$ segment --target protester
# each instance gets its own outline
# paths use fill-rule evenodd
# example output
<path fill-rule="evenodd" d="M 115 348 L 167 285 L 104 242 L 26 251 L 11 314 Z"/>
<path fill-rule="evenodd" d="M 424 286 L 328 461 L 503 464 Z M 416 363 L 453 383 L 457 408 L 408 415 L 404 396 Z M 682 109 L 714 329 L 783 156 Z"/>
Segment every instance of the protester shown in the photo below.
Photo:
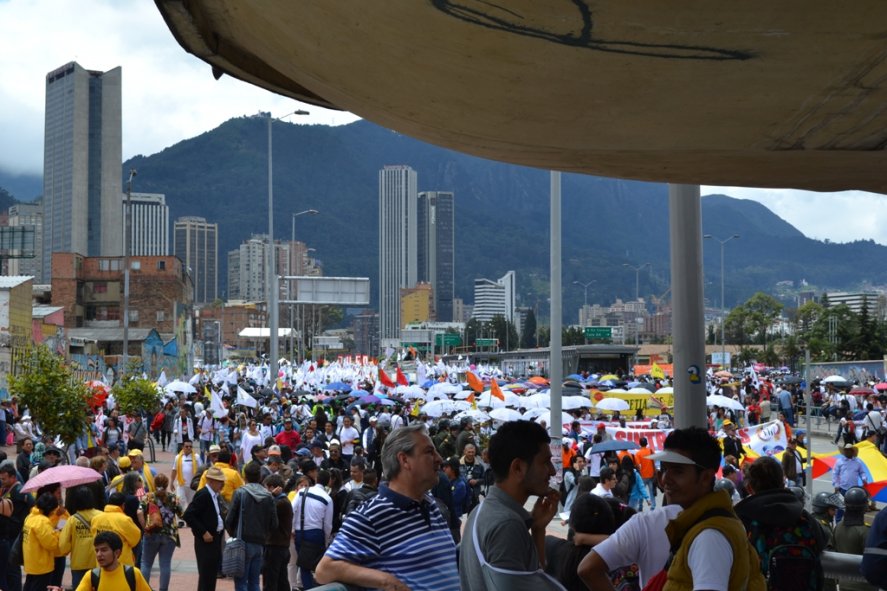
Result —
<path fill-rule="evenodd" d="M 55 566 L 55 557 L 58 552 L 59 530 L 52 524 L 50 517 L 60 506 L 55 494 L 47 492 L 38 496 L 35 507 L 31 509 L 30 515 L 25 519 L 22 534 L 22 548 L 24 559 L 23 569 L 26 576 L 23 591 L 45 591 L 48 586 L 52 585 Z"/>
<path fill-rule="evenodd" d="M 193 442 L 189 440 L 182 443 L 182 447 L 173 460 L 173 467 L 170 480 L 175 485 L 175 494 L 183 510 L 187 508 L 195 493 L 191 488 L 190 484 L 195 475 L 199 472 L 201 465 L 198 454 L 193 450 Z"/>
<path fill-rule="evenodd" d="M 434 501 L 426 492 L 438 482 L 438 474 L 442 461 L 424 425 L 420 423 L 399 428 L 386 439 L 382 451 L 382 462 L 387 483 L 380 486 L 378 494 L 350 513 L 338 534 L 317 567 L 316 578 L 319 583 L 337 582 L 366 587 L 392 589 L 431 589 L 446 591 L 459 589 L 459 575 L 457 571 L 455 545 L 447 523 Z M 294 504 L 294 522 L 298 521 L 297 508 Z M 409 539 L 409 544 L 404 544 L 403 539 Z"/>
<path fill-rule="evenodd" d="M 263 480 L 263 485 L 273 497 L 277 519 L 277 527 L 269 531 L 268 539 L 264 549 L 262 571 L 263 587 L 265 591 L 291 591 L 287 568 L 290 561 L 290 549 L 292 534 L 292 507 L 291 502 L 283 491 L 285 482 L 279 474 L 272 474 Z"/>
<path fill-rule="evenodd" d="M 245 562 L 243 576 L 235 578 L 235 588 L 239 591 L 253 590 L 258 589 L 263 562 L 263 553 L 272 531 L 278 527 L 278 521 L 274 498 L 268 490 L 260 484 L 261 471 L 259 465 L 250 463 L 244 469 L 245 485 L 237 489 L 234 493 L 225 523 L 225 528 L 230 536 L 239 538 L 245 542 Z"/>
<path fill-rule="evenodd" d="M 94 494 L 88 487 L 80 486 L 68 491 L 67 496 L 70 501 L 70 509 L 73 513 L 71 518 L 67 520 L 59 535 L 59 553 L 65 555 L 70 554 L 70 564 L 72 579 L 72 586 L 76 588 L 86 573 L 96 566 L 95 553 L 93 543 L 92 520 L 101 512 L 96 508 Z"/>
<path fill-rule="evenodd" d="M 204 472 L 205 486 L 198 491 L 193 500 L 184 513 L 184 519 L 193 533 L 195 553 L 199 576 L 197 591 L 216 591 L 216 580 L 221 558 L 224 523 L 220 506 L 221 492 L 226 482 L 226 475 L 217 466 L 212 466 Z"/>
<path fill-rule="evenodd" d="M 22 483 L 18 482 L 18 476 L 14 465 L 8 461 L 0 464 L 0 511 L 0 588 L 16 591 L 21 590 L 21 567 L 10 563 L 9 558 L 10 551 L 17 537 L 21 534 L 24 522 L 28 516 L 34 503 L 33 495 L 21 492 Z"/>
<path fill-rule="evenodd" d="M 314 569 L 318 568 L 317 560 L 329 544 L 333 531 L 334 513 L 333 500 L 327 492 L 325 486 L 328 482 L 329 472 L 321 473 L 314 462 L 310 460 L 302 465 L 302 472 L 312 478 L 312 474 L 316 474 L 317 478 L 312 485 L 295 495 L 292 505 L 293 520 L 292 525 L 296 553 L 301 556 L 299 560 L 301 581 L 304 589 L 309 589 L 315 585 Z M 307 558 L 310 551 L 312 554 L 311 559 Z"/>
<path fill-rule="evenodd" d="M 490 589 L 487 580 L 501 577 L 508 581 L 505 585 L 532 584 L 541 589 L 554 588 L 553 583 L 542 571 L 545 565 L 545 529 L 558 509 L 558 492 L 549 488 L 549 478 L 555 474 L 551 459 L 550 438 L 543 428 L 534 422 L 518 421 L 506 423 L 491 437 L 489 447 L 490 462 L 496 481 L 481 506 L 471 513 L 465 527 L 466 534 L 460 550 L 459 573 L 463 591 Z M 530 514 L 523 508 L 530 496 L 538 496 Z"/>
<path fill-rule="evenodd" d="M 159 591 L 168 591 L 171 574 L 171 560 L 176 547 L 180 546 L 178 523 L 183 514 L 177 495 L 168 490 L 169 480 L 165 474 L 158 474 L 155 479 L 156 491 L 146 495 L 141 508 L 146 521 L 144 528 L 145 533 L 141 555 L 141 570 L 146 580 L 150 582 L 155 557 L 159 557 L 160 576 L 159 581 Z"/>
<path fill-rule="evenodd" d="M 131 589 L 138 591 L 151 591 L 150 586 L 137 568 L 121 563 L 120 558 L 123 551 L 123 542 L 118 535 L 110 531 L 98 533 L 94 540 L 95 557 L 99 572 L 92 570 L 88 576 L 84 576 L 75 591 L 103 591 Z"/>

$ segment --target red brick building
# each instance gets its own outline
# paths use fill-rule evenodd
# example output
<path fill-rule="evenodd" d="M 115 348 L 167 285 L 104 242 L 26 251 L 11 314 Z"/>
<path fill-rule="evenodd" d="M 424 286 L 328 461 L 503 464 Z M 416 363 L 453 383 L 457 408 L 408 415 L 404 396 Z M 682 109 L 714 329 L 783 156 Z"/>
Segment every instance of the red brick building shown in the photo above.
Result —
<path fill-rule="evenodd" d="M 122 328 L 124 282 L 123 257 L 88 257 L 74 253 L 53 253 L 51 274 L 52 288 L 52 305 L 64 307 L 64 324 L 66 328 Z M 181 261 L 174 256 L 131 256 L 130 287 L 130 328 L 154 328 L 161 333 L 176 333 L 176 315 L 190 314 L 193 296 L 193 287 Z"/>
<path fill-rule="evenodd" d="M 254 339 L 242 338 L 238 335 L 243 329 L 250 328 L 267 327 L 267 314 L 265 302 L 239 302 L 216 306 L 206 306 L 200 309 L 199 316 L 200 327 L 209 322 L 219 321 L 221 346 L 230 353 L 254 352 L 265 347 L 258 346 Z M 199 330 L 198 335 L 205 331 Z"/>

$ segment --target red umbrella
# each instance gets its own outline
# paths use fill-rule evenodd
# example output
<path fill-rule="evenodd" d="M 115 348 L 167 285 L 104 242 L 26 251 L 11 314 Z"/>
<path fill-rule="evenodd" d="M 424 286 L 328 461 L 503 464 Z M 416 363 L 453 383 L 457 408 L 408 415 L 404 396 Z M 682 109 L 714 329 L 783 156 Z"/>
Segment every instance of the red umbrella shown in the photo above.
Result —
<path fill-rule="evenodd" d="M 878 390 L 883 391 L 887 390 L 887 382 L 882 382 L 875 385 L 874 388 Z"/>
<path fill-rule="evenodd" d="M 22 489 L 23 492 L 37 491 L 42 486 L 53 484 L 59 484 L 67 488 L 92 482 L 101 479 L 101 475 L 93 469 L 72 465 L 63 465 L 46 469 L 29 480 Z"/>

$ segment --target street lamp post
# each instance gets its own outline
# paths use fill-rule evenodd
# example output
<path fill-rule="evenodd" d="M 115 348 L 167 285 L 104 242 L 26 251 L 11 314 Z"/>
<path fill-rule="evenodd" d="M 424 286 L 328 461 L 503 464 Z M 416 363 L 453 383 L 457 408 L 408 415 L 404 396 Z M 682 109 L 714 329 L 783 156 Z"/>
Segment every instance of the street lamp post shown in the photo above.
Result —
<path fill-rule="evenodd" d="M 279 341 L 278 327 L 279 321 L 279 290 L 273 229 L 273 177 L 272 122 L 293 115 L 309 115 L 307 111 L 297 110 L 280 118 L 273 118 L 270 112 L 263 114 L 267 120 L 268 186 L 268 244 L 269 248 L 267 274 L 269 318 L 269 337 L 270 341 L 269 354 L 269 384 L 272 389 L 276 385 L 278 373 Z"/>
<path fill-rule="evenodd" d="M 302 211 L 292 213 L 291 222 L 292 222 L 291 239 L 291 249 L 295 249 L 295 221 L 297 217 L 304 215 L 317 215 L 320 211 L 313 209 L 309 209 Z M 290 303 L 290 330 L 294 331 L 294 323 L 293 319 L 294 313 L 294 304 Z M 287 298 L 293 300 L 291 289 L 292 280 L 287 281 Z M 291 355 L 295 353 L 295 349 L 293 345 L 293 337 L 291 331 L 290 345 Z M 302 338 L 300 329 L 299 345 L 300 343 L 299 352 L 300 357 L 299 360 L 301 363 L 301 350 Z M 290 260 L 293 261 L 295 257 L 291 251 Z M 291 269 L 289 274 L 295 275 L 295 269 Z M 306 253 L 309 250 L 315 249 L 306 249 Z"/>
<path fill-rule="evenodd" d="M 726 369 L 725 340 L 725 318 L 726 314 L 725 305 L 725 273 L 724 256 L 726 243 L 734 239 L 739 239 L 741 235 L 735 234 L 723 240 L 717 238 L 709 234 L 704 235 L 704 239 L 712 239 L 720 243 L 721 282 L 721 334 L 722 356 L 721 360 L 725 370 Z"/>
<path fill-rule="evenodd" d="M 121 368 L 119 368 L 118 374 L 122 375 L 126 370 L 128 362 L 129 332 L 129 310 L 130 288 L 130 267 L 131 245 L 131 194 L 133 178 L 137 175 L 136 169 L 131 169 L 127 183 L 127 187 L 124 218 L 125 216 L 124 229 L 124 280 L 123 303 L 123 348 Z"/>
<path fill-rule="evenodd" d="M 636 304 L 639 300 L 639 272 L 646 267 L 651 267 L 651 263 L 648 262 L 636 267 L 625 263 L 624 262 L 623 266 L 630 269 L 634 270 L 636 274 L 636 279 L 635 302 Z M 637 320 L 635 320 L 635 346 L 637 347 L 639 344 L 638 333 L 639 333 Z"/>
<path fill-rule="evenodd" d="M 575 279 L 573 282 L 574 285 L 582 286 L 584 290 L 584 299 L 583 312 L 586 313 L 587 306 L 587 302 L 588 288 L 597 281 L 593 280 L 586 283 L 581 282 Z M 585 344 L 588 344 L 588 340 L 586 336 L 584 339 Z M 589 324 L 586 316 L 585 326 Z"/>

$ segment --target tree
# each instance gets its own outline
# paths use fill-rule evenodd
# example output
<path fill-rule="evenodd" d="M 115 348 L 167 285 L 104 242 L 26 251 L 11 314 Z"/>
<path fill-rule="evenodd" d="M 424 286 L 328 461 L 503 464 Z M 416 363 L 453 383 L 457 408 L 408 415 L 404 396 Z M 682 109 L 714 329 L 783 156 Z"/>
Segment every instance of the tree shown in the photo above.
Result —
<path fill-rule="evenodd" d="M 153 414 L 159 404 L 160 396 L 155 384 L 149 380 L 138 377 L 131 377 L 125 376 L 115 384 L 112 391 L 117 407 L 121 413 L 128 414 L 132 413 L 139 414 L 146 412 Z"/>
<path fill-rule="evenodd" d="M 584 330 L 583 328 L 570 326 L 572 327 L 564 327 L 562 331 L 562 345 L 565 346 L 580 345 L 585 343 Z"/>
<path fill-rule="evenodd" d="M 518 348 L 519 342 L 519 338 L 515 326 L 502 315 L 496 315 L 489 323 L 489 327 L 492 331 L 494 338 L 498 339 L 498 345 L 500 350 L 506 351 Z"/>
<path fill-rule="evenodd" d="M 11 394 L 19 398 L 22 407 L 26 407 L 35 423 L 40 426 L 49 441 L 58 436 L 65 444 L 70 444 L 83 434 L 88 420 L 88 409 L 87 400 L 89 393 L 85 385 L 77 381 L 63 359 L 55 354 L 44 345 L 27 348 L 23 356 L 23 370 L 17 375 L 9 375 L 9 389 Z"/>
<path fill-rule="evenodd" d="M 779 317 L 784 305 L 771 295 L 761 292 L 757 292 L 750 298 L 746 302 L 743 306 L 748 316 L 747 322 L 752 334 L 754 334 L 760 344 L 765 344 L 767 340 L 767 332 L 769 328 Z"/>

